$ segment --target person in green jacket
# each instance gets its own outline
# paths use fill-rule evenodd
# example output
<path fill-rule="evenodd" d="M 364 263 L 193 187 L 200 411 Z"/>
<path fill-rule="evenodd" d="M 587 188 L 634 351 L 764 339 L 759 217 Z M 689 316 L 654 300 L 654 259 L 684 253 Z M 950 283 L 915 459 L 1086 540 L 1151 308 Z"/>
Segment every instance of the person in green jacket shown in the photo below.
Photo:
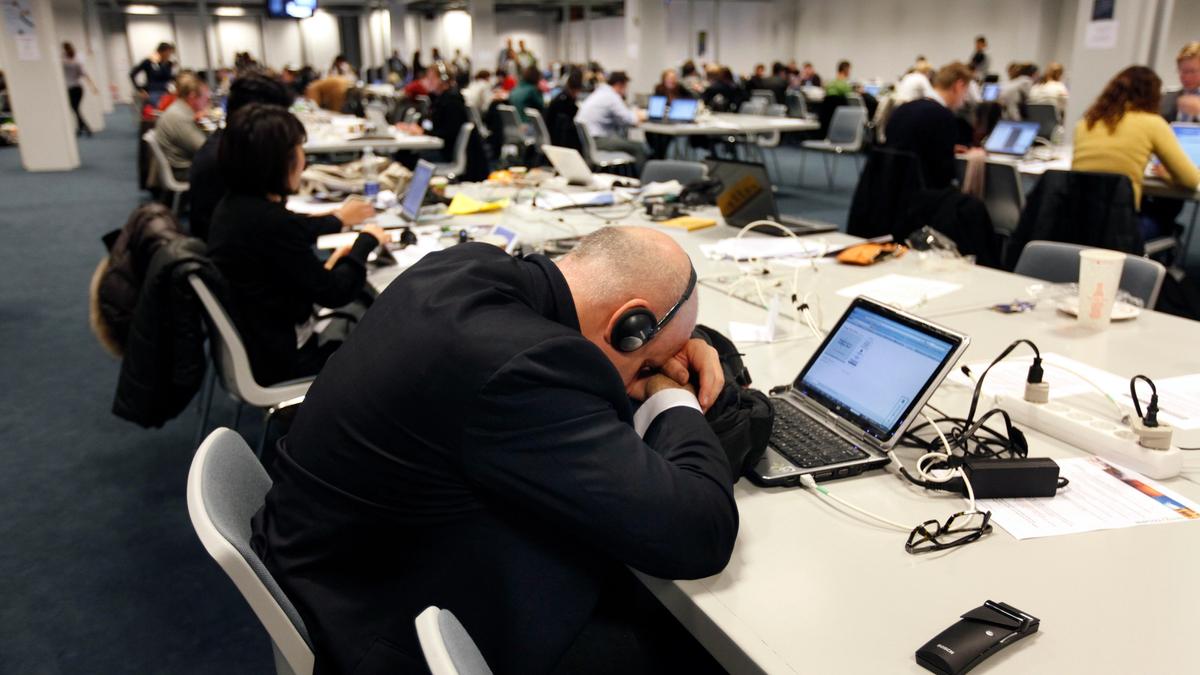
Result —
<path fill-rule="evenodd" d="M 525 112 L 525 108 L 534 108 L 540 112 L 544 112 L 544 102 L 543 95 L 539 87 L 541 75 L 537 68 L 533 66 L 529 66 L 522 71 L 521 81 L 509 95 L 509 102 L 516 110 L 522 122 L 528 122 Z"/>
<path fill-rule="evenodd" d="M 826 95 L 832 95 L 849 96 L 854 90 L 849 80 L 851 65 L 849 61 L 843 60 L 838 63 L 836 78 L 826 85 Z"/>

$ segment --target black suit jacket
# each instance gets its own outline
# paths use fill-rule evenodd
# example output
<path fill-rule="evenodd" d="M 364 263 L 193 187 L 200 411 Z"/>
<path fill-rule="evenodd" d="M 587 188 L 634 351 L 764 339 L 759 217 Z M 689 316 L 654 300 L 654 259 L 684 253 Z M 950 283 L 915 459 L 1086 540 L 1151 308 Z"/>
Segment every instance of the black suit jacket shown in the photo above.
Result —
<path fill-rule="evenodd" d="M 664 578 L 696 578 L 714 574 L 728 563 L 738 526 L 731 471 L 719 442 L 698 410 L 671 408 L 656 417 L 643 441 L 631 426 L 633 411 L 620 376 L 601 351 L 581 335 L 569 287 L 555 265 L 542 255 L 515 260 L 489 244 L 470 243 L 430 255 L 399 277 L 378 299 L 311 388 L 273 467 L 275 483 L 254 523 L 254 546 L 302 615 L 313 638 L 319 673 L 423 672 L 425 668 L 414 630 L 414 617 L 430 604 L 449 609 L 459 617 L 496 673 L 539 673 L 551 670 L 589 618 L 605 576 L 622 563 Z"/>
<path fill-rule="evenodd" d="M 313 218 L 289 212 L 284 205 L 263 198 L 230 192 L 217 204 L 209 233 L 209 255 L 227 281 L 226 306 L 243 340 L 256 380 L 263 385 L 313 375 L 319 369 L 321 361 L 297 347 L 295 326 L 308 320 L 316 305 L 334 309 L 353 301 L 364 286 L 366 258 L 378 243 L 370 234 L 359 234 L 350 253 L 328 271 L 312 251 L 318 234 L 341 229 L 335 216 Z M 308 353 L 316 350 L 315 340 L 305 345 Z"/>
<path fill-rule="evenodd" d="M 1162 115 L 1170 124 L 1178 121 L 1178 100 L 1181 95 L 1187 93 L 1197 93 L 1181 91 L 1167 92 L 1163 93 L 1160 110 Z"/>
<path fill-rule="evenodd" d="M 905 103 L 891 113 L 886 130 L 887 147 L 916 154 L 920 160 L 926 188 L 936 190 L 950 186 L 956 177 L 955 156 L 954 147 L 958 139 L 958 122 L 954 113 L 937 101 L 926 98 Z"/>

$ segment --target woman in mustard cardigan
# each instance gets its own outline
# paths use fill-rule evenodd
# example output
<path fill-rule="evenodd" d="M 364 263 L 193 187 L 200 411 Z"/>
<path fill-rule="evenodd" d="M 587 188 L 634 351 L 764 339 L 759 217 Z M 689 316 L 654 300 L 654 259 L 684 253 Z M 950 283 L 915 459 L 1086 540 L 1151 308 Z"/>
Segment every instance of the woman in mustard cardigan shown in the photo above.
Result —
<path fill-rule="evenodd" d="M 1159 113 L 1161 94 L 1161 79 L 1149 67 L 1131 66 L 1118 73 L 1109 83 L 1076 126 L 1072 170 L 1123 174 L 1131 179 L 1135 200 L 1140 212 L 1144 171 L 1152 155 L 1160 161 L 1153 166 L 1155 174 L 1173 184 L 1188 190 L 1200 189 L 1200 172 L 1185 153 L 1167 122 Z M 1174 223 L 1159 223 L 1143 214 L 1140 220 L 1143 238 L 1147 239 L 1172 231 Z"/>

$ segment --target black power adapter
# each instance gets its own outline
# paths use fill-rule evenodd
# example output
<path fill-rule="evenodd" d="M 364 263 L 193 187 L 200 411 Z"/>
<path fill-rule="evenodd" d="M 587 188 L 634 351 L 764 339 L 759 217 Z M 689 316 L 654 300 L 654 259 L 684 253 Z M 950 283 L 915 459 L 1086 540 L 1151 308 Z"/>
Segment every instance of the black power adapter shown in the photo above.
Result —
<path fill-rule="evenodd" d="M 1054 497 L 1059 486 L 1066 485 L 1060 479 L 1060 468 L 1052 459 L 1043 458 L 995 459 L 979 459 L 967 458 L 962 461 L 962 466 L 977 499 L 1004 498 Z"/>

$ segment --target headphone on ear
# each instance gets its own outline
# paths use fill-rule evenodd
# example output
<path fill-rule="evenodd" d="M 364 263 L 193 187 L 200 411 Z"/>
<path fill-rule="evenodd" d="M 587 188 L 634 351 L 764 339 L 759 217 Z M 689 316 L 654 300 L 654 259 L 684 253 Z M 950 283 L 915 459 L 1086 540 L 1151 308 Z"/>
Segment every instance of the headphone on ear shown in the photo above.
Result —
<path fill-rule="evenodd" d="M 638 307 L 628 310 L 619 317 L 612 331 L 611 343 L 619 351 L 625 353 L 633 352 L 641 348 L 666 326 L 691 296 L 697 283 L 696 271 L 691 267 L 687 286 L 680 298 L 667 312 L 661 321 L 646 307 Z"/>

